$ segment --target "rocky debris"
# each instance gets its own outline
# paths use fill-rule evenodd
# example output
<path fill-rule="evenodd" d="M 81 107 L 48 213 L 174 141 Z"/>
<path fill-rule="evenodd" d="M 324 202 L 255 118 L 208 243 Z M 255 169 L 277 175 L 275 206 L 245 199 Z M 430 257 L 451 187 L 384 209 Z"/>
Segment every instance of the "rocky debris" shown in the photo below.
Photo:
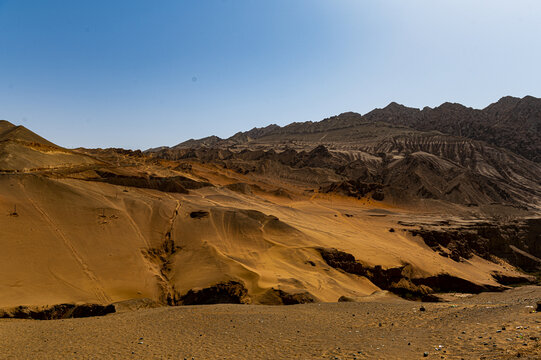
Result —
<path fill-rule="evenodd" d="M 320 302 L 319 300 L 310 293 L 305 291 L 303 292 L 299 292 L 291 293 L 278 289 L 271 288 L 262 295 L 256 299 L 258 303 L 266 305 L 291 305 Z"/>
<path fill-rule="evenodd" d="M 354 299 L 350 297 L 345 296 L 341 296 L 338 300 L 338 302 L 356 302 L 355 299 Z"/>
<path fill-rule="evenodd" d="M 22 319 L 49 320 L 101 316 L 116 312 L 115 305 L 84 304 L 80 305 L 70 304 L 57 304 L 59 305 L 45 306 L 22 306 L 6 309 L 0 309 L 0 318 L 17 318 Z"/>
<path fill-rule="evenodd" d="M 198 305 L 219 304 L 223 303 L 240 304 L 251 303 L 251 299 L 248 295 L 248 291 L 242 282 L 235 281 L 230 281 L 226 282 L 222 282 L 212 286 L 203 289 L 197 290 L 192 289 L 178 299 L 178 303 L 173 305 Z"/>

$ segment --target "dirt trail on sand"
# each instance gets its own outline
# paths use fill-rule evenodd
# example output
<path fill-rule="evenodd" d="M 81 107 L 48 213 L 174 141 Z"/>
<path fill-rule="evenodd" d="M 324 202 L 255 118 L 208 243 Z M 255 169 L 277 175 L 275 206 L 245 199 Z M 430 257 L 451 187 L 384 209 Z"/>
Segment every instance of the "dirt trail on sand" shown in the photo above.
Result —
<path fill-rule="evenodd" d="M 19 182 L 22 189 L 28 200 L 45 221 L 46 221 L 69 250 L 73 257 L 81 267 L 84 273 L 95 285 L 93 291 L 100 302 L 109 303 L 113 300 L 106 294 L 100 282 L 100 281 L 79 253 L 75 248 L 70 240 L 48 215 L 25 191 L 23 182 L 19 178 Z"/>

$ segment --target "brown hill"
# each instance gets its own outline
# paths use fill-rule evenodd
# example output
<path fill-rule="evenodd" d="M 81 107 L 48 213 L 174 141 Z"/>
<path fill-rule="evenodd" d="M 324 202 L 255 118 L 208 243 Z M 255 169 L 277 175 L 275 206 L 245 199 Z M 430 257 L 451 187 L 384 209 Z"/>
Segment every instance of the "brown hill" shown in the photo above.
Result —
<path fill-rule="evenodd" d="M 0 172 L 23 172 L 33 170 L 46 170 L 76 166 L 88 166 L 97 164 L 96 160 L 89 157 L 58 146 L 52 143 L 22 126 L 16 126 L 4 120 L 0 120 Z"/>

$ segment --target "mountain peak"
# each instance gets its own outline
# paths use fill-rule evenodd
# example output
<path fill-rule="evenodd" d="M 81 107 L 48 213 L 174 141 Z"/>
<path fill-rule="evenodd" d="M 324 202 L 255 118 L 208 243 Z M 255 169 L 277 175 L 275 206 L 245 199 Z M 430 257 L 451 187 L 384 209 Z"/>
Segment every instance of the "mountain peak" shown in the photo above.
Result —
<path fill-rule="evenodd" d="M 383 110 L 392 111 L 401 111 L 403 110 L 412 109 L 401 104 L 399 104 L 395 102 L 391 102 L 384 108 L 383 109 Z"/>
<path fill-rule="evenodd" d="M 517 106 L 517 105 L 522 99 L 517 97 L 507 96 L 501 98 L 496 102 L 489 105 L 485 108 L 482 110 L 485 110 L 489 112 L 497 112 L 509 110 Z"/>
<path fill-rule="evenodd" d="M 10 122 L 6 120 L 0 120 L 0 126 L 8 125 L 11 126 L 16 126 Z"/>
<path fill-rule="evenodd" d="M 515 109 L 525 108 L 534 109 L 541 109 L 541 99 L 529 95 L 522 98 L 515 97 L 509 96 L 503 97 L 498 101 L 487 106 L 484 110 L 491 113 L 507 113 L 512 111 Z"/>
<path fill-rule="evenodd" d="M 0 134 L 15 127 L 15 125 L 6 120 L 0 120 Z"/>
<path fill-rule="evenodd" d="M 463 109 L 467 109 L 469 108 L 459 103 L 449 102 L 444 102 L 439 106 L 433 109 L 436 110 L 446 110 Z"/>

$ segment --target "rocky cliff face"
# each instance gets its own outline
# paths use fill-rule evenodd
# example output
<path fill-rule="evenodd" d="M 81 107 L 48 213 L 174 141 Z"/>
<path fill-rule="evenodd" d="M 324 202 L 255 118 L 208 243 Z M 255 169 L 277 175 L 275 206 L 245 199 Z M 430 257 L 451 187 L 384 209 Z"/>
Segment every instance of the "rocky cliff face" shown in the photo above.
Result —
<path fill-rule="evenodd" d="M 481 110 L 472 109 L 459 104 L 451 103 L 445 103 L 438 107 L 419 109 L 409 108 L 393 103 L 383 109 L 377 109 L 367 114 L 363 118 L 371 122 L 382 121 L 392 124 L 403 125 L 422 131 L 436 130 L 448 134 L 483 141 L 507 149 L 535 162 L 541 162 L 541 99 L 528 96 L 523 98 L 505 97 Z"/>
<path fill-rule="evenodd" d="M 421 236 L 427 245 L 444 257 L 449 257 L 457 262 L 469 259 L 476 255 L 488 260 L 492 260 L 492 256 L 496 256 L 526 271 L 538 273 L 541 269 L 541 219 L 527 219 L 522 221 L 504 222 L 494 221 L 462 227 L 451 226 L 435 227 L 423 227 L 419 230 L 412 230 L 412 234 Z"/>

